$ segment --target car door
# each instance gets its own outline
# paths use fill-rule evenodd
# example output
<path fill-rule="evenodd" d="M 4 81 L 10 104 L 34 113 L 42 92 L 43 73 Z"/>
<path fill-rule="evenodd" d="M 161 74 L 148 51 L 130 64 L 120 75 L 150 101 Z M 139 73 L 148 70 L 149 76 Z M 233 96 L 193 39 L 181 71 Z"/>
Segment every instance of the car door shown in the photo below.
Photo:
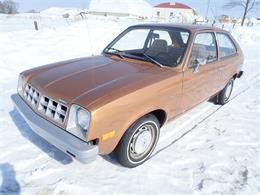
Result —
<path fill-rule="evenodd" d="M 189 109 L 203 101 L 207 99 L 215 93 L 217 93 L 218 84 L 219 80 L 218 75 L 218 67 L 217 44 L 215 36 L 215 33 L 211 32 L 201 32 L 196 34 L 193 43 L 191 50 L 191 54 L 187 65 L 184 70 L 183 83 L 183 98 L 182 105 L 184 111 Z"/>

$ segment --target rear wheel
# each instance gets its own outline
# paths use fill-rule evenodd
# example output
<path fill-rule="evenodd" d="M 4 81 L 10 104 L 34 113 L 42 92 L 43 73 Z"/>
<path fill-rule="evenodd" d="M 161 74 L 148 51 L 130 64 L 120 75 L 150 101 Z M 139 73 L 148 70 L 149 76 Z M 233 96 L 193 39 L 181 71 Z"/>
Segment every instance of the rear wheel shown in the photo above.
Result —
<path fill-rule="evenodd" d="M 218 98 L 218 104 L 222 105 L 226 104 L 229 100 L 231 96 L 233 90 L 234 84 L 234 79 L 231 79 L 225 87 L 219 94 L 217 100 Z"/>
<path fill-rule="evenodd" d="M 147 160 L 153 151 L 158 141 L 160 130 L 160 126 L 157 118 L 153 115 L 148 115 L 144 117 L 143 117 L 137 121 L 130 127 L 122 138 L 118 146 L 117 145 L 116 153 L 115 153 L 119 163 L 126 167 L 132 168 L 138 166 Z"/>

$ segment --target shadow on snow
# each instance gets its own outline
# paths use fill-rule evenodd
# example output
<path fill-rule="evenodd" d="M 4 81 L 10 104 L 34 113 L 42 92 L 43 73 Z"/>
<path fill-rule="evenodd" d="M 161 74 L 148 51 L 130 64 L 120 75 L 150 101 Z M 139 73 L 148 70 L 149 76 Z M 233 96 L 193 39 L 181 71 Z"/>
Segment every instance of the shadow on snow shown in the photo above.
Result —
<path fill-rule="evenodd" d="M 16 175 L 14 169 L 12 165 L 8 163 L 0 163 L 0 175 L 2 175 L 2 183 L 0 183 L 0 194 L 20 194 L 20 186 L 18 182 L 16 180 Z"/>
<path fill-rule="evenodd" d="M 15 109 L 8 113 L 17 127 L 21 134 L 23 136 L 30 141 L 44 152 L 49 156 L 59 162 L 65 165 L 68 164 L 70 164 L 73 160 L 72 158 L 54 146 L 50 144 L 38 135 L 32 131 L 28 124 L 26 122 L 18 112 L 16 109 Z"/>

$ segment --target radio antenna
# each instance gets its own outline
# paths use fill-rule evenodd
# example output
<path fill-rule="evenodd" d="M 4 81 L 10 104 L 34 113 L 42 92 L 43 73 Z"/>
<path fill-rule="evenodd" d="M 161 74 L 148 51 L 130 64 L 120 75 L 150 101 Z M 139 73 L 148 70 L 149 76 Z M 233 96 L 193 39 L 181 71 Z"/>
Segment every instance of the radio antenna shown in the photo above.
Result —
<path fill-rule="evenodd" d="M 91 55 L 94 56 L 93 46 L 91 36 L 91 34 L 88 22 L 88 16 L 86 19 L 86 25 L 88 33 L 89 44 L 90 44 Z"/>

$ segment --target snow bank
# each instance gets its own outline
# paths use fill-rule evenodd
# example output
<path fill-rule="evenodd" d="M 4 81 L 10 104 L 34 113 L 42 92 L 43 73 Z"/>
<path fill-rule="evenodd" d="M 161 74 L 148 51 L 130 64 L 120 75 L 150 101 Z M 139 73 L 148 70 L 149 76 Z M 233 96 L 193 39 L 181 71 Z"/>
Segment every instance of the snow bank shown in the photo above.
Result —
<path fill-rule="evenodd" d="M 256 41 L 254 40 L 258 40 L 260 37 L 259 30 L 260 32 L 260 25 L 255 25 L 255 27 L 254 28 L 250 27 L 241 27 L 241 26 L 234 28 L 236 29 L 231 29 L 232 34 L 244 45 L 250 45 L 252 46 L 256 44 Z"/>

